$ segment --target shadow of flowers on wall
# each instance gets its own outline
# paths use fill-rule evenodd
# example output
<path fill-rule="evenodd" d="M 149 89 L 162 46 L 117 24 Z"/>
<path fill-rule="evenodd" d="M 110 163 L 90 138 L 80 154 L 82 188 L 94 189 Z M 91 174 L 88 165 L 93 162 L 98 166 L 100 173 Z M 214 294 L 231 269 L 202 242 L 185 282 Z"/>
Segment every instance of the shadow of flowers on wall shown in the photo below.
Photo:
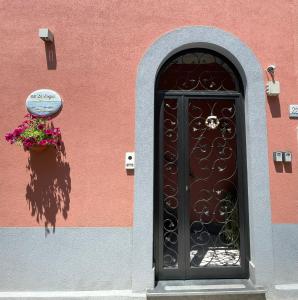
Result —
<path fill-rule="evenodd" d="M 53 233 L 55 232 L 56 222 L 56 218 L 58 214 L 62 214 L 63 218 L 67 219 L 70 206 L 70 195 L 71 187 L 70 168 L 69 164 L 66 160 L 66 154 L 64 144 L 62 144 L 59 152 L 53 146 L 43 152 L 38 153 L 31 151 L 28 160 L 27 168 L 30 173 L 30 181 L 27 186 L 26 193 L 26 199 L 32 216 L 35 217 L 38 223 L 44 222 L 45 228 L 45 235 L 49 234 L 51 227 Z"/>

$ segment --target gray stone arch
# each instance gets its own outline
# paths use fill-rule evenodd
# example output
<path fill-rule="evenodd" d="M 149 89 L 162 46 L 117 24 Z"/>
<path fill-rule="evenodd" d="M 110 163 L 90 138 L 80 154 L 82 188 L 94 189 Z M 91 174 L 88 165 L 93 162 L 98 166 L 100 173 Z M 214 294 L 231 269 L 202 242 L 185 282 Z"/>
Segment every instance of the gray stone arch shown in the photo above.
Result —
<path fill-rule="evenodd" d="M 162 36 L 149 47 L 138 66 L 136 86 L 136 108 L 135 141 L 136 160 L 134 198 L 134 212 L 132 256 L 132 288 L 136 291 L 143 291 L 154 286 L 153 243 L 153 185 L 154 163 L 154 108 L 155 82 L 158 72 L 165 61 L 174 54 L 183 50 L 193 48 L 204 48 L 213 50 L 223 55 L 234 64 L 238 71 L 244 84 L 247 156 L 247 175 L 249 214 L 250 246 L 251 259 L 250 264 L 250 278 L 257 285 L 268 286 L 272 280 L 273 264 L 270 196 L 269 189 L 269 178 L 266 117 L 263 71 L 261 66 L 254 54 L 243 42 L 233 35 L 218 28 L 202 26 L 193 26 L 176 29 Z"/>

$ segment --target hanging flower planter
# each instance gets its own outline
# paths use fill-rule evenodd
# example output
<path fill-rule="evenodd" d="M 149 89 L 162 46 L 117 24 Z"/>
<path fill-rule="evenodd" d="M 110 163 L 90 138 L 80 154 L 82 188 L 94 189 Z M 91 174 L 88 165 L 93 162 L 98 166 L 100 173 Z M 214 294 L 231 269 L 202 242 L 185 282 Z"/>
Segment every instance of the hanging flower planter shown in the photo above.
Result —
<path fill-rule="evenodd" d="M 53 146 L 57 148 L 61 145 L 61 136 L 60 129 L 53 127 L 53 125 L 48 123 L 49 118 L 36 117 L 28 113 L 25 117 L 26 118 L 21 125 L 20 125 L 11 132 L 10 132 L 5 135 L 5 139 L 10 143 L 19 145 L 23 147 L 25 151 L 44 152 L 48 147 Z"/>

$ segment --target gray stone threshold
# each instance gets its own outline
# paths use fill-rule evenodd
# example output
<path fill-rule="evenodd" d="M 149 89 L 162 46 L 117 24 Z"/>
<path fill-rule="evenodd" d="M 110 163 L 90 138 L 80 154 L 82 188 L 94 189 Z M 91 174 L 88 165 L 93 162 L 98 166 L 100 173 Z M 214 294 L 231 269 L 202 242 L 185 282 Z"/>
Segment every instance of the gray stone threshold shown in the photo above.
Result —
<path fill-rule="evenodd" d="M 220 279 L 216 280 L 197 280 L 175 281 L 159 281 L 154 289 L 147 291 L 147 297 L 149 298 L 174 297 L 197 296 L 218 296 L 231 295 L 256 295 L 265 296 L 266 290 L 262 287 L 258 287 L 254 286 L 250 280 L 246 279 Z M 261 297 L 256 299 L 266 299 Z"/>

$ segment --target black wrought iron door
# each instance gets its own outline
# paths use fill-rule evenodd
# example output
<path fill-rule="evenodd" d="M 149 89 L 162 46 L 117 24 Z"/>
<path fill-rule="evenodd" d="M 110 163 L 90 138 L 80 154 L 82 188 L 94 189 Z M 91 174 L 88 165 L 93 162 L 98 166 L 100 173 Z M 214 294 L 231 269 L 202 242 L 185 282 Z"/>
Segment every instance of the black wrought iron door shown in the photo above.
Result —
<path fill-rule="evenodd" d="M 157 213 L 155 221 L 155 257 L 157 276 L 159 280 L 180 279 L 235 278 L 247 278 L 247 268 L 249 251 L 247 239 L 245 183 L 245 143 L 242 130 L 242 97 L 225 95 L 204 95 L 197 93 L 160 93 L 159 132 L 158 152 L 159 160 L 158 180 L 159 192 L 155 209 Z"/>

